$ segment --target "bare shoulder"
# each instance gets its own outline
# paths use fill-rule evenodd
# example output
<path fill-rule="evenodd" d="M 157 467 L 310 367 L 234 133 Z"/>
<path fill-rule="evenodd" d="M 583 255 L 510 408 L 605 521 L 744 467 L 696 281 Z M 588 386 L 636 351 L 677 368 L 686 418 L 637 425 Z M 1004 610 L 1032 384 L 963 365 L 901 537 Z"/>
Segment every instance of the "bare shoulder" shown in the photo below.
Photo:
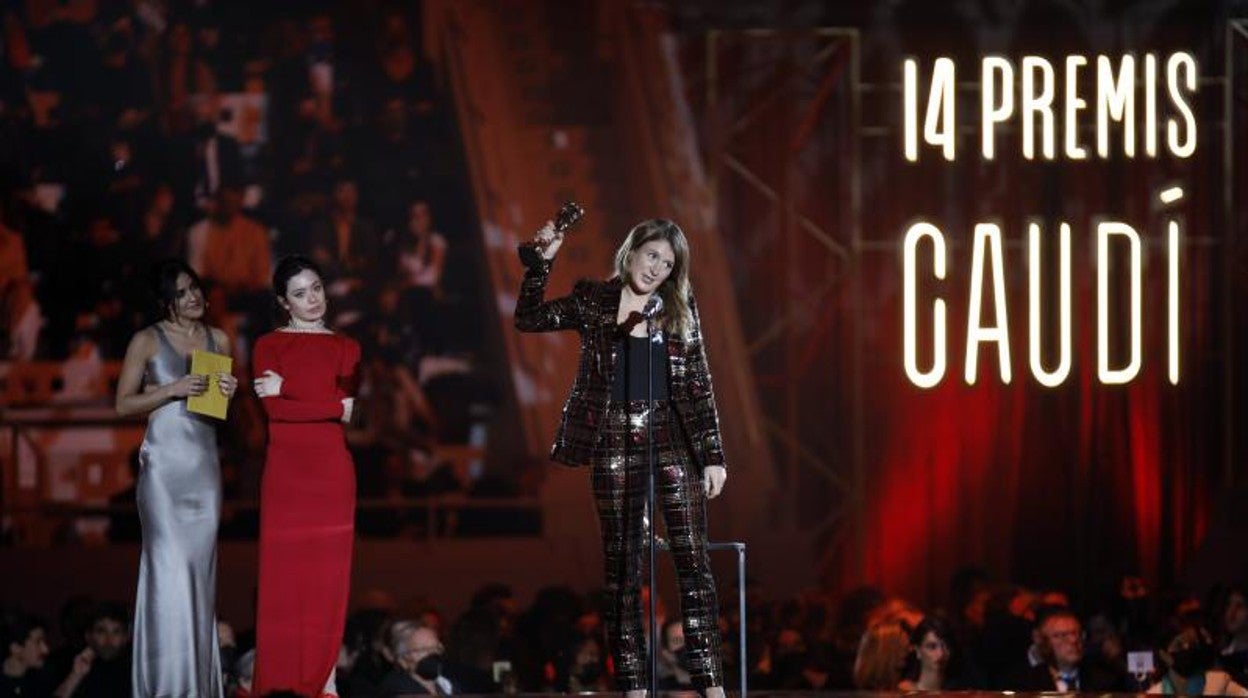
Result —
<path fill-rule="evenodd" d="M 1210 695 L 1220 695 L 1243 696 L 1248 692 L 1245 688 L 1234 681 L 1230 674 L 1220 669 L 1215 668 L 1206 672 L 1206 693 Z"/>
<path fill-rule="evenodd" d="M 154 355 L 158 345 L 157 331 L 155 326 L 149 326 L 136 332 L 130 340 L 127 350 L 127 355 L 135 354 L 145 359 Z"/>

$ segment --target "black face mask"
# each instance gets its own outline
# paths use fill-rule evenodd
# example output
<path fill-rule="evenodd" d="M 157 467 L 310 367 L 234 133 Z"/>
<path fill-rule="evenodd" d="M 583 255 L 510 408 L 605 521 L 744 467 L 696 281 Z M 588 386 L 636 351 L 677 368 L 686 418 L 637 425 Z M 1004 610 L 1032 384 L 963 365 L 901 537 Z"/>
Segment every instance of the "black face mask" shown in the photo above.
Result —
<path fill-rule="evenodd" d="M 441 654 L 433 654 L 425 657 L 417 663 L 415 669 L 416 673 L 419 677 L 428 681 L 433 681 L 441 676 L 443 662 Z"/>

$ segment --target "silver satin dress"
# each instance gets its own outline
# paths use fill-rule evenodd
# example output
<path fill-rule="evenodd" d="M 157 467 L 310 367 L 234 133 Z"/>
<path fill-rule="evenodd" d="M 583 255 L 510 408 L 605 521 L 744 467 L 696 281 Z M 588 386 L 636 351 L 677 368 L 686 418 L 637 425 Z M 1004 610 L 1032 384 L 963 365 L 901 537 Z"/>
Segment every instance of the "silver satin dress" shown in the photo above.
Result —
<path fill-rule="evenodd" d="M 216 698 L 223 694 L 215 608 L 216 582 L 216 542 L 221 506 L 221 482 L 214 420 L 188 412 L 185 400 L 174 400 L 151 412 L 140 454 L 141 467 L 137 487 L 137 502 L 142 528 L 142 550 L 134 620 L 132 677 L 134 696 Z M 161 385 L 178 380 L 188 373 L 189 359 L 176 351 L 160 327 L 154 326 L 159 339 L 157 353 L 149 360 L 145 380 L 150 385 Z M 217 350 L 209 332 L 209 351 Z"/>

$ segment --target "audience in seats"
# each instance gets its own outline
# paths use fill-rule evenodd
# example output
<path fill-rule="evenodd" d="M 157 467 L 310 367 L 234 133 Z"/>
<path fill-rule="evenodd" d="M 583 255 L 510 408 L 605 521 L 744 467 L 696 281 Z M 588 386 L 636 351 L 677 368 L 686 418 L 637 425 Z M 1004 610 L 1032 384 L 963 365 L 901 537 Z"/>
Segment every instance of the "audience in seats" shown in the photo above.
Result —
<path fill-rule="evenodd" d="M 445 651 L 434 629 L 420 621 L 402 620 L 392 625 L 389 632 L 389 647 L 394 659 L 394 666 L 381 682 L 380 691 L 382 696 L 426 695 L 447 695 L 463 692 L 448 673 L 444 655 Z"/>
<path fill-rule="evenodd" d="M 0 617 L 0 642 L 3 648 L 4 659 L 0 671 L 0 696 L 45 696 L 51 694 L 52 688 L 48 674 L 44 670 L 49 651 L 46 625 L 38 619 L 22 613 L 7 613 Z"/>
<path fill-rule="evenodd" d="M 692 684 L 689 674 L 682 664 L 682 657 L 685 647 L 683 627 L 679 618 L 666 620 L 661 626 L 660 645 L 660 650 L 658 662 L 659 689 L 674 690 L 691 690 Z"/>
<path fill-rule="evenodd" d="M 953 638 L 949 627 L 939 615 L 928 615 L 910 632 L 910 643 L 899 689 L 907 691 L 934 691 L 949 690 L 955 686 L 949 679 L 949 667 L 952 651 Z"/>
<path fill-rule="evenodd" d="M 1009 638 L 993 626 L 1014 627 L 992 612 L 959 637 L 943 608 L 927 612 L 868 587 L 839 595 L 815 590 L 793 598 L 768 601 L 753 587 L 747 590 L 748 670 L 751 689 L 840 692 L 852 690 L 907 691 L 991 690 L 1100 693 L 1111 692 L 1242 696 L 1248 693 L 1235 678 L 1234 654 L 1223 650 L 1235 646 L 1241 587 L 1213 588 L 1206 602 L 1182 590 L 1162 597 L 1143 590 L 1135 611 L 1118 588 L 1080 614 L 1067 605 L 1044 605 L 1044 601 L 1081 599 L 1008 585 L 1000 599 L 1031 599 L 1031 606 L 1015 603 L 1012 610 L 1031 619 L 1032 633 L 1009 644 L 1014 664 L 991 675 L 980 674 L 982 637 Z M 347 622 L 337 664 L 339 694 L 344 698 L 415 694 L 435 691 L 459 693 L 612 691 L 614 669 L 606 658 L 600 592 L 581 594 L 560 585 L 544 588 L 522 609 L 514 592 L 503 584 L 486 584 L 472 594 L 467 609 L 446 623 L 439 608 L 419 595 L 405 598 L 382 590 L 362 590 Z M 6 653 L 0 687 L 37 687 L 43 696 L 60 686 L 59 696 L 128 695 L 129 614 L 123 606 L 77 597 L 66 600 L 58 632 L 18 612 L 0 614 Z M 237 634 L 223 621 L 219 632 L 227 696 L 248 696 L 254 633 L 248 629 Z M 683 688 L 679 621 L 661 621 L 660 680 L 664 688 Z M 726 686 L 736 687 L 740 670 L 733 652 L 738 626 L 735 594 L 722 600 L 719 633 L 726 649 Z M 1155 670 L 1137 675 L 1127 674 L 1127 652 L 1153 658 Z M 975 597 L 953 594 L 954 605 Z M 840 638 L 857 637 L 848 651 Z M 1098 641 L 1084 631 L 1097 626 Z"/>
<path fill-rule="evenodd" d="M 871 626 L 863 636 L 859 648 L 854 667 L 854 684 L 856 688 L 873 691 L 896 690 L 901 683 L 902 671 L 910 646 L 908 633 L 902 622 L 895 620 L 886 620 Z"/>
<path fill-rule="evenodd" d="M 96 606 L 85 634 L 85 648 L 76 654 L 69 667 L 55 667 L 56 680 L 60 687 L 57 695 L 78 698 L 128 698 L 131 693 L 130 616 L 125 606 L 114 602 L 103 602 Z"/>
<path fill-rule="evenodd" d="M 379 278 L 382 261 L 380 233 L 371 221 L 361 216 L 358 210 L 359 194 L 356 183 L 349 179 L 342 179 L 334 184 L 328 215 L 313 224 L 308 242 L 312 258 L 325 269 L 328 278 L 333 280 L 328 289 L 333 314 L 332 325 L 350 333 L 364 318 L 376 296 L 375 279 Z"/>
<path fill-rule="evenodd" d="M 28 360 L 34 357 L 39 331 L 43 322 L 39 306 L 34 297 L 25 245 L 21 235 L 6 225 L 4 216 L 0 214 L 0 358 Z"/>
<path fill-rule="evenodd" d="M 1038 610 L 1033 631 L 1034 645 L 1038 654 L 1039 663 L 1021 670 L 1015 683 L 1020 690 L 1053 692 L 1110 692 L 1130 690 L 1125 672 L 1118 668 L 1104 665 L 1084 655 L 1085 636 L 1080 619 L 1066 606 L 1045 606 Z"/>
<path fill-rule="evenodd" d="M 188 261 L 205 282 L 221 288 L 228 295 L 264 292 L 268 287 L 272 264 L 267 231 L 261 224 L 243 213 L 243 191 L 236 183 L 226 183 L 219 191 L 211 214 L 191 227 L 188 234 Z"/>
<path fill-rule="evenodd" d="M 1181 619 L 1179 629 L 1159 652 L 1163 673 L 1158 681 L 1148 687 L 1148 694 L 1183 695 L 1241 696 L 1248 695 L 1248 689 L 1234 680 L 1230 674 L 1216 664 L 1218 657 L 1213 638 L 1199 614 L 1191 614 Z"/>
<path fill-rule="evenodd" d="M 1243 586 L 1231 588 L 1227 591 L 1221 605 L 1220 619 L 1221 629 L 1225 637 L 1221 646 L 1219 661 L 1220 665 L 1231 674 L 1235 681 L 1241 685 L 1248 686 L 1248 593 Z"/>
<path fill-rule="evenodd" d="M 420 537 L 430 532 L 413 510 L 426 506 L 401 495 L 401 483 L 424 452 L 438 465 L 452 461 L 464 477 L 456 491 L 471 492 L 480 483 L 502 483 L 495 493 L 532 494 L 517 483 L 533 477 L 485 447 L 491 416 L 499 413 L 491 341 L 480 320 L 493 313 L 484 264 L 457 235 L 477 222 L 449 98 L 426 56 L 419 2 L 329 6 L 319 3 L 250 3 L 244 12 L 228 3 L 37 1 L 14 4 L 3 12 L 0 82 L 0 361 L 36 362 L 38 371 L 59 376 L 53 389 L 11 396 L 30 406 L 89 404 L 105 398 L 129 337 L 154 319 L 132 309 L 146 307 L 142 271 L 170 257 L 187 260 L 205 281 L 210 322 L 228 332 L 239 377 L 247 376 L 253 341 L 273 323 L 274 308 L 266 291 L 275 255 L 299 253 L 325 261 L 333 286 L 336 327 L 364 344 L 368 364 L 364 384 L 375 387 L 379 404 L 353 430 L 350 442 L 376 481 L 363 490 L 379 499 L 396 492 L 394 511 L 377 511 L 359 527 L 366 537 Z M 225 499 L 252 502 L 260 467 L 248 448 L 223 448 L 222 470 L 242 487 L 226 486 Z M 262 431 L 262 415 L 253 398 L 241 396 L 222 435 L 228 444 Z M 254 509 L 223 528 L 225 537 L 255 536 Z M 494 532 L 531 530 L 509 519 L 532 514 L 497 509 Z M 124 538 L 125 532 L 87 533 L 67 525 L 63 537 Z"/>

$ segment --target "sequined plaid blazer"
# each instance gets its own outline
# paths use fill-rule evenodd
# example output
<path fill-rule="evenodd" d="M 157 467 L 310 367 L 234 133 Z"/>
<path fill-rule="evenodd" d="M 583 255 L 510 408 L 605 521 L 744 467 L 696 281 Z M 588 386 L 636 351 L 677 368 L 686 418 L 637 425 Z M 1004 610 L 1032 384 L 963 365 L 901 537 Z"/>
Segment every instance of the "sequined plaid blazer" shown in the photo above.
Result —
<path fill-rule="evenodd" d="M 542 260 L 527 266 L 515 310 L 515 327 L 522 332 L 578 331 L 581 338 L 580 360 L 575 380 L 565 405 L 551 455 L 556 462 L 577 466 L 588 464 L 598 442 L 599 432 L 610 397 L 613 377 L 619 357 L 618 340 L 623 336 L 617 321 L 623 281 L 615 278 L 606 281 L 580 280 L 570 295 L 548 301 L 544 300 L 551 267 L 551 261 Z M 712 383 L 703 343 L 696 304 L 691 294 L 689 301 L 692 321 L 687 336 L 678 337 L 666 332 L 666 346 L 669 359 L 669 399 L 678 415 L 689 441 L 695 462 L 701 467 L 726 466 Z"/>

